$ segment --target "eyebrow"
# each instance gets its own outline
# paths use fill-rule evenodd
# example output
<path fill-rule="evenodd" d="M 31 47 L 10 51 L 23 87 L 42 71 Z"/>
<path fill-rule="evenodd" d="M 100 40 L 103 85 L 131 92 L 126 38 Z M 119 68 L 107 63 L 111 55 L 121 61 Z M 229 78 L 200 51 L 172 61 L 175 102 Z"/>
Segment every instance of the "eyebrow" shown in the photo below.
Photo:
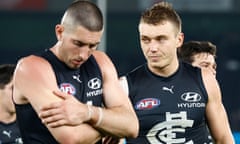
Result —
<path fill-rule="evenodd" d="M 90 47 L 93 46 L 97 45 L 101 42 L 91 43 L 86 43 L 82 41 L 74 39 L 73 38 L 73 42 L 77 44 L 78 45 L 89 45 Z"/>

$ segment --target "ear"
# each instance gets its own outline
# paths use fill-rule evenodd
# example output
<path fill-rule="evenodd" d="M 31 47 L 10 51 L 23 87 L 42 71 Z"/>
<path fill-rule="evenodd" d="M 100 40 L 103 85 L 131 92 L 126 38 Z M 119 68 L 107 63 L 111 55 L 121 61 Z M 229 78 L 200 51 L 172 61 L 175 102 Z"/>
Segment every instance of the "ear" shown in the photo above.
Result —
<path fill-rule="evenodd" d="M 177 47 L 181 47 L 183 43 L 184 39 L 184 32 L 183 34 L 182 32 L 178 34 L 177 43 Z"/>
<path fill-rule="evenodd" d="M 55 30 L 56 36 L 59 42 L 60 40 L 61 42 L 63 32 L 64 30 L 64 26 L 59 24 L 58 23 L 55 27 Z"/>

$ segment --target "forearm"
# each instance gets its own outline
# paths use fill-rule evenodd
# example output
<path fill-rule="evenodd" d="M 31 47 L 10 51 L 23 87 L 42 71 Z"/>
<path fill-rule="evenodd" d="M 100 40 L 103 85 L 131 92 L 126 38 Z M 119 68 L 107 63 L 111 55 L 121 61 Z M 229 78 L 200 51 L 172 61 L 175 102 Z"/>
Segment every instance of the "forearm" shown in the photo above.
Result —
<path fill-rule="evenodd" d="M 224 137 L 220 140 L 214 142 L 217 144 L 235 144 L 235 142 L 232 136 L 227 136 L 225 137 Z"/>
<path fill-rule="evenodd" d="M 77 136 L 78 139 L 81 135 L 82 139 L 81 137 L 81 143 L 84 144 L 88 144 L 86 143 L 92 144 L 90 143 L 94 144 L 98 142 L 98 141 L 102 139 L 102 134 L 97 130 L 91 126 L 88 125 L 90 124 L 83 124 L 77 129 L 79 130 L 77 130 L 80 135 Z"/>
<path fill-rule="evenodd" d="M 83 124 L 76 126 L 66 126 L 68 125 L 61 126 L 57 128 L 50 128 L 50 131 L 58 142 L 64 144 L 83 144 L 87 143 L 91 144 L 91 143 L 93 144 L 100 140 L 102 137 L 102 135 L 94 128 L 88 124 L 84 124 L 83 122 Z"/>
<path fill-rule="evenodd" d="M 125 107 L 116 107 L 109 109 L 107 109 L 101 108 L 101 110 L 97 107 L 91 107 L 93 112 L 93 115 L 90 121 L 89 120 L 89 124 L 94 126 L 97 129 L 107 135 L 110 135 L 116 137 L 136 137 L 138 133 L 138 121 L 134 112 Z M 126 122 L 131 122 L 131 125 L 130 125 Z"/>
<path fill-rule="evenodd" d="M 225 133 L 221 135 L 221 136 L 217 138 L 216 143 L 217 144 L 227 144 L 225 143 L 230 144 L 235 144 L 234 138 L 231 131 L 230 127 L 228 123 L 228 120 L 226 119 L 224 119 L 224 123 L 223 121 L 222 125 L 226 125 L 225 128 L 226 126 L 225 130 L 223 129 L 222 129 Z M 226 116 L 226 113 L 225 114 Z"/>
<path fill-rule="evenodd" d="M 208 121 L 208 122 L 210 129 L 211 133 L 216 144 L 233 144 L 235 143 L 234 140 L 230 127 L 228 120 L 227 114 L 223 105 L 223 104 L 219 103 L 216 107 L 210 107 L 215 105 L 208 105 L 208 112 L 210 112 L 212 113 L 207 113 Z M 211 112 L 212 110 L 213 112 Z"/>

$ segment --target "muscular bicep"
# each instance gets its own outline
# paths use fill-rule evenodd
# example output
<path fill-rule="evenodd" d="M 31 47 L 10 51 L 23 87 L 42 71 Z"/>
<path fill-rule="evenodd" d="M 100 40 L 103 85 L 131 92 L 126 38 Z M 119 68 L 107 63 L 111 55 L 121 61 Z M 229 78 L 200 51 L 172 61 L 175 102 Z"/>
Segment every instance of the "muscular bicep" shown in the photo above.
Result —
<path fill-rule="evenodd" d="M 15 72 L 14 79 L 14 87 L 15 91 L 14 96 L 16 103 L 31 103 L 31 104 L 37 113 L 38 113 L 42 105 L 46 104 L 59 100 L 59 98 L 53 95 L 52 91 L 58 89 L 55 77 L 50 65 L 47 61 L 39 57 L 35 56 L 29 56 L 29 57 L 22 59 L 18 64 Z M 21 101 L 24 100 L 26 101 Z"/>

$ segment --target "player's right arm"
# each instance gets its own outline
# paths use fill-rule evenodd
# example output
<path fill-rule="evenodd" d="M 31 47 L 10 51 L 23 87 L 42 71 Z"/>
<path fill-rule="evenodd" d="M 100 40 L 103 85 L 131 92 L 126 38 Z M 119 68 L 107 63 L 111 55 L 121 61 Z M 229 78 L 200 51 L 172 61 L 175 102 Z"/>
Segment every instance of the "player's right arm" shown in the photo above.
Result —
<path fill-rule="evenodd" d="M 222 102 L 222 97 L 220 87 L 215 77 L 215 76 L 210 69 L 204 68 L 202 68 L 202 72 L 204 84 L 206 88 L 208 95 L 208 101 L 206 107 L 206 114 L 208 126 L 212 136 L 216 144 L 234 144 L 234 140 L 231 131 L 230 126 L 228 120 L 227 114 L 225 110 L 224 106 Z"/>
<path fill-rule="evenodd" d="M 53 70 L 49 63 L 44 59 L 40 57 L 36 56 L 30 56 L 20 60 L 15 71 L 14 78 L 14 101 L 19 104 L 30 103 L 33 107 L 37 114 L 39 114 L 42 107 L 51 103 L 57 102 L 63 100 L 59 97 L 54 95 L 53 91 L 59 90 L 57 84 L 55 75 Z M 69 144 L 76 143 L 94 143 L 100 139 L 101 137 L 100 133 L 94 129 L 94 128 L 87 124 L 83 123 L 83 124 L 76 126 L 69 126 L 65 125 L 57 127 L 52 127 L 46 126 L 51 133 L 58 142 L 63 144 L 65 143 Z M 86 114 L 86 120 L 88 115 L 88 110 L 86 105 L 83 110 Z"/>

